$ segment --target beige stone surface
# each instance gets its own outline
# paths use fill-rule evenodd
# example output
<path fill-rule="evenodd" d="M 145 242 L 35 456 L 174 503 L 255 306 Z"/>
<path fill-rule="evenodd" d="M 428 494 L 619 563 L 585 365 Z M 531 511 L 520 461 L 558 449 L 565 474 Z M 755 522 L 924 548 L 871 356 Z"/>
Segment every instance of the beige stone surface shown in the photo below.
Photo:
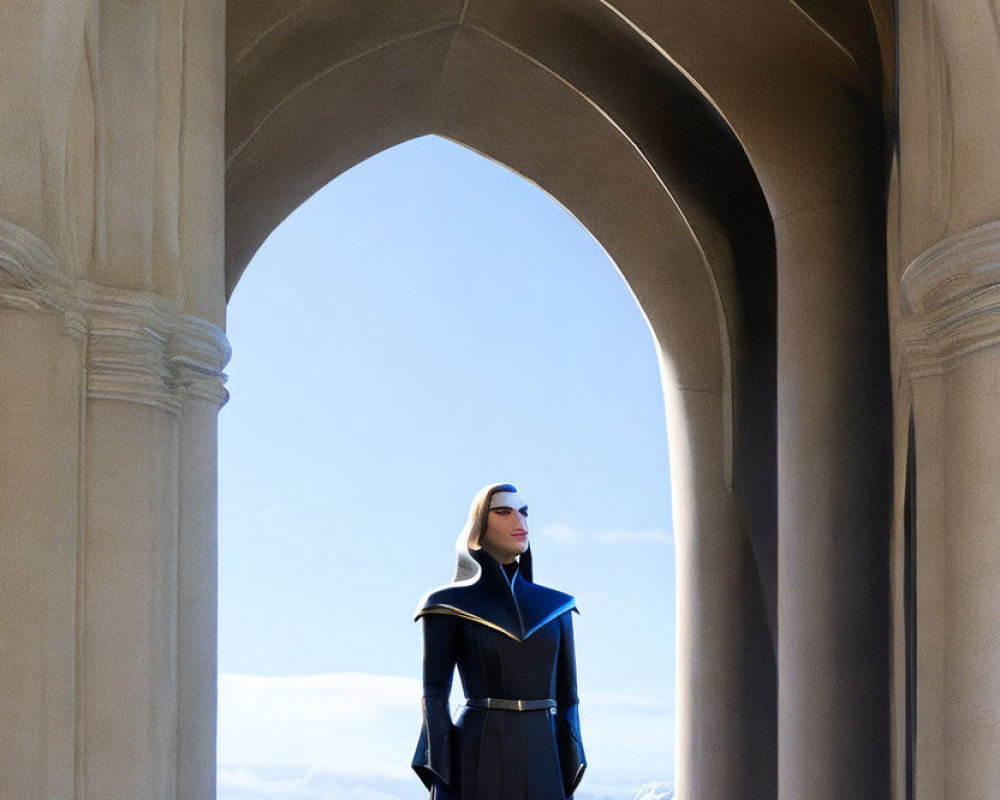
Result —
<path fill-rule="evenodd" d="M 362 159 L 419 134 L 442 134 L 506 165 L 550 193 L 595 234 L 633 289 L 660 347 L 668 412 L 680 575 L 678 789 L 683 800 L 875 798 L 983 798 L 1000 793 L 993 732 L 1000 721 L 995 592 L 1000 348 L 999 44 L 997 8 L 988 0 L 739 0 L 695 4 L 681 0 L 306 0 L 6 0 L 0 30 L 0 566 L 0 729 L 6 731 L 0 797 L 202 799 L 214 795 L 215 601 L 215 414 L 224 399 L 225 299 L 262 240 L 306 197 Z M 908 448 L 915 448 L 916 551 L 904 546 Z M 916 596 L 916 619 L 908 619 L 905 597 Z"/>
<path fill-rule="evenodd" d="M 901 269 L 938 241 L 973 227 L 1000 219 L 997 191 L 998 170 L 995 132 L 1000 121 L 1000 97 L 995 89 L 1000 78 L 1000 54 L 996 43 L 1000 24 L 995 3 L 985 0 L 969 0 L 957 4 L 943 0 L 923 2 L 909 0 L 901 5 L 899 106 L 901 137 L 906 136 L 907 145 L 899 150 L 904 185 L 901 192 Z"/>
<path fill-rule="evenodd" d="M 852 205 L 816 206 L 783 218 L 776 225 L 779 265 L 778 365 L 778 465 L 779 487 L 778 639 L 779 797 L 887 796 L 889 792 L 889 662 L 888 555 L 891 417 L 888 399 L 888 353 L 876 344 L 887 335 L 873 266 L 881 251 L 877 228 L 859 201 Z M 883 736 L 859 736 L 858 731 L 884 731 Z M 840 769 L 847 763 L 854 769 L 846 775 Z"/>
<path fill-rule="evenodd" d="M 93 797 L 203 798 L 214 796 L 215 576 L 215 412 L 225 398 L 222 370 L 229 352 L 223 331 L 223 213 L 224 3 L 47 0 L 4 3 L 0 73 L 0 351 L 0 648 L 1 797 L 54 799 Z"/>
<path fill-rule="evenodd" d="M 76 649 L 79 494 L 75 465 L 81 434 L 78 412 L 81 399 L 79 364 L 81 356 L 78 342 L 66 334 L 64 322 L 56 316 L 39 317 L 6 307 L 0 310 L 0 430 L 4 445 L 0 450 L 0 506 L 3 522 L 0 573 L 2 612 L 0 616 L 0 679 L 8 689 L 0 694 L 5 767 L 0 773 L 0 797 L 72 797 L 74 784 L 75 720 L 75 653 Z"/>
<path fill-rule="evenodd" d="M 895 246 L 889 264 L 890 285 L 899 285 L 890 309 L 897 348 L 897 416 L 912 415 L 914 427 L 915 484 L 916 684 L 911 713 L 918 719 L 912 761 L 914 797 L 975 798 L 997 793 L 1000 777 L 990 751 L 1000 719 L 995 663 L 1000 631 L 995 586 L 998 504 L 993 486 L 998 465 L 995 457 L 1000 391 L 997 314 L 1000 231 L 996 176 L 998 144 L 994 133 L 1000 107 L 996 88 L 998 19 L 995 5 L 987 2 L 949 3 L 903 3 L 901 16 L 899 102 L 900 142 L 899 170 L 889 188 L 898 199 Z"/>
<path fill-rule="evenodd" d="M 177 667 L 177 440 L 176 419 L 165 409 L 124 400 L 99 398 L 88 401 L 86 438 L 87 472 L 85 479 L 85 550 L 81 577 L 85 588 L 81 611 L 81 645 L 78 688 L 82 720 L 80 735 L 86 755 L 82 779 L 84 796 L 172 797 L 176 795 Z"/>
<path fill-rule="evenodd" d="M 218 399 L 210 397 L 190 397 L 178 427 L 178 495 L 179 499 L 177 561 L 178 600 L 177 623 L 177 798 L 213 798 L 215 793 L 216 730 L 215 715 L 205 711 L 217 708 L 217 681 L 218 553 L 216 532 L 217 510 L 217 427 Z"/>
<path fill-rule="evenodd" d="M 668 398 L 668 429 L 673 432 L 669 444 L 673 511 L 673 527 L 677 550 L 678 610 L 678 652 L 681 665 L 677 694 L 678 717 L 689 721 L 678 730 L 676 759 L 677 783 L 692 797 L 773 797 L 776 765 L 773 757 L 776 741 L 774 658 L 756 566 L 736 497 L 723 483 L 723 440 L 718 422 L 723 403 L 719 393 L 680 390 Z"/>

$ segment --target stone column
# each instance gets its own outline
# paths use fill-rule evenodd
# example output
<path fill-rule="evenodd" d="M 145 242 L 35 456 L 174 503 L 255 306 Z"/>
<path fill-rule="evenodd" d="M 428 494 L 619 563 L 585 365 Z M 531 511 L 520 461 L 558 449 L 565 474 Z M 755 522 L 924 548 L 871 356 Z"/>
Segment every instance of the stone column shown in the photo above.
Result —
<path fill-rule="evenodd" d="M 667 402 L 674 533 L 677 550 L 678 640 L 678 719 L 685 722 L 678 728 L 676 782 L 684 797 L 693 800 L 772 800 L 775 777 L 774 658 L 757 569 L 735 494 L 725 484 L 723 428 L 723 400 L 720 392 L 672 390 Z"/>
<path fill-rule="evenodd" d="M 195 798 L 214 797 L 215 619 L 216 615 L 215 502 L 215 414 L 225 397 L 220 369 L 229 356 L 223 333 L 206 322 L 180 314 L 154 299 L 129 292 L 103 290 L 92 300 L 88 320 L 84 557 L 80 680 L 83 745 L 87 754 L 83 779 L 87 795 Z"/>
<path fill-rule="evenodd" d="M 5 618 L 0 676 L 6 687 L 0 724 L 10 735 L 0 786 L 2 797 L 90 797 L 209 798 L 214 796 L 215 629 L 215 414 L 225 397 L 221 368 L 229 356 L 223 332 L 150 294 L 70 281 L 57 271 L 43 242 L 7 223 L 0 238 L 0 326 L 3 384 L 0 400 L 2 534 L 4 578 L 0 596 Z"/>
<path fill-rule="evenodd" d="M 201 368 L 222 348 L 220 363 L 229 359 L 229 346 L 214 327 L 196 323 L 187 327 L 187 351 L 201 354 L 197 360 L 179 364 L 179 378 L 186 390 L 178 431 L 178 613 L 177 672 L 178 688 L 178 798 L 216 798 L 216 753 L 218 573 L 217 542 L 217 415 L 227 396 L 216 373 Z"/>
<path fill-rule="evenodd" d="M 1000 496 L 995 487 L 1000 468 L 1000 205 L 1000 90 L 1000 18 L 993 0 L 905 0 L 899 4 L 899 172 L 893 188 L 899 212 L 890 277 L 897 296 L 891 307 L 897 351 L 897 416 L 913 414 L 915 462 L 915 582 L 916 586 L 915 671 L 908 678 L 915 691 L 915 739 L 907 752 L 915 797 L 968 800 L 1000 794 L 1000 771 L 996 757 L 997 730 L 1000 725 L 1000 618 L 996 587 L 1000 566 Z"/>
<path fill-rule="evenodd" d="M 1000 501 L 995 485 L 1000 472 L 1000 223 L 989 223 L 946 239 L 919 256 L 904 272 L 900 294 L 903 316 L 899 332 L 904 374 L 911 384 L 915 431 L 917 507 L 916 512 L 917 635 L 916 682 L 917 692 L 914 788 L 918 799 L 944 797 L 960 800 L 996 796 L 1000 790 L 1000 764 L 995 757 L 1000 719 L 1000 598 L 996 586 L 1000 568 Z"/>
<path fill-rule="evenodd" d="M 0 121 L 17 134 L 0 142 L 0 513 L 0 753 L 0 798 L 64 798 L 139 797 L 160 800 L 207 800 L 215 794 L 215 414 L 225 398 L 223 367 L 230 353 L 224 334 L 222 235 L 223 209 L 224 3 L 177 0 L 44 0 L 12 7 L 0 32 L 7 58 L 0 67 Z"/>
<path fill-rule="evenodd" d="M 58 279 L 51 254 L 34 238 L 12 224 L 0 222 L 0 686 L 0 751 L 4 754 L 0 775 L 0 797 L 23 798 L 74 797 L 76 746 L 77 577 L 79 566 L 81 412 L 83 404 L 82 319 L 70 309 L 58 310 L 38 284 L 39 273 Z"/>
<path fill-rule="evenodd" d="M 846 797 L 881 800 L 889 795 L 889 590 L 888 571 L 891 500 L 891 409 L 881 216 L 873 191 L 859 180 L 857 193 L 789 213 L 775 222 L 778 269 L 778 291 L 779 659 L 779 799 L 784 800 L 836 800 Z"/>

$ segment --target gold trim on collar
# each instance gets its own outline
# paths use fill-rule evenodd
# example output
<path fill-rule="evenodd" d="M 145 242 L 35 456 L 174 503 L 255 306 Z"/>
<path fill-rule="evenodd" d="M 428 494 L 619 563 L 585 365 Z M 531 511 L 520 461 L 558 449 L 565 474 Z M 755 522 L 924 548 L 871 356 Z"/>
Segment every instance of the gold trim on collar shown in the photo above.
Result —
<path fill-rule="evenodd" d="M 425 609 L 418 613 L 417 618 L 427 614 L 438 614 L 451 615 L 478 623 L 490 628 L 501 632 L 518 642 L 524 641 L 523 639 L 506 629 L 494 623 L 453 606 L 441 604 Z"/>

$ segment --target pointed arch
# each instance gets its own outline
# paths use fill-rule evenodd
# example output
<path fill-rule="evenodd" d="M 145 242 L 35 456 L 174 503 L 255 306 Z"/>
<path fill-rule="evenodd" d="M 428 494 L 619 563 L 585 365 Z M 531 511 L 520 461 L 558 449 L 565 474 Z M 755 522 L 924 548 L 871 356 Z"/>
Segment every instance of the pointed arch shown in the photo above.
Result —
<path fill-rule="evenodd" d="M 718 750 L 723 785 L 760 784 L 763 797 L 773 781 L 775 758 L 776 483 L 775 266 L 773 225 L 764 194 L 739 141 L 715 105 L 667 55 L 608 5 L 556 2 L 510 10 L 464 3 L 369 4 L 364 13 L 349 13 L 342 1 L 312 2 L 250 14 L 245 0 L 231 0 L 227 86 L 226 279 L 230 294 L 254 252 L 281 220 L 320 187 L 357 163 L 396 144 L 427 134 L 444 136 L 506 166 L 546 191 L 580 221 L 606 250 L 635 295 L 659 346 L 668 409 L 675 532 L 686 538 L 691 597 L 682 598 L 681 652 L 691 680 L 680 689 L 689 699 L 689 739 L 682 735 L 678 774 L 712 772 L 692 760 L 711 745 L 714 720 L 755 736 L 736 757 Z M 726 661 L 731 692 L 712 692 L 694 677 L 701 659 Z M 706 607 L 700 586 L 716 569 L 725 560 L 727 607 Z M 729 651 L 737 640 L 744 656 Z"/>

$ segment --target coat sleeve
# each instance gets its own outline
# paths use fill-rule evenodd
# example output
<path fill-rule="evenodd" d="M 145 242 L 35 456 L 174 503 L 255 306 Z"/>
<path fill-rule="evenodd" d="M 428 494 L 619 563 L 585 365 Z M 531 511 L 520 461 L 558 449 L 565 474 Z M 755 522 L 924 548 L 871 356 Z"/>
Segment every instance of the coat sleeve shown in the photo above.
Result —
<path fill-rule="evenodd" d="M 449 701 L 457 652 L 458 620 L 450 615 L 427 614 L 423 616 L 424 648 L 423 673 L 423 722 L 416 750 L 412 762 L 413 768 L 429 791 L 437 783 L 449 786 L 452 780 L 453 725 L 449 709 Z"/>
<path fill-rule="evenodd" d="M 560 640 L 557 665 L 556 686 L 556 739 L 565 795 L 570 799 L 579 783 L 586 768 L 586 759 L 582 743 L 579 720 L 575 652 L 572 621 L 572 612 L 566 612 L 560 618 Z"/>

